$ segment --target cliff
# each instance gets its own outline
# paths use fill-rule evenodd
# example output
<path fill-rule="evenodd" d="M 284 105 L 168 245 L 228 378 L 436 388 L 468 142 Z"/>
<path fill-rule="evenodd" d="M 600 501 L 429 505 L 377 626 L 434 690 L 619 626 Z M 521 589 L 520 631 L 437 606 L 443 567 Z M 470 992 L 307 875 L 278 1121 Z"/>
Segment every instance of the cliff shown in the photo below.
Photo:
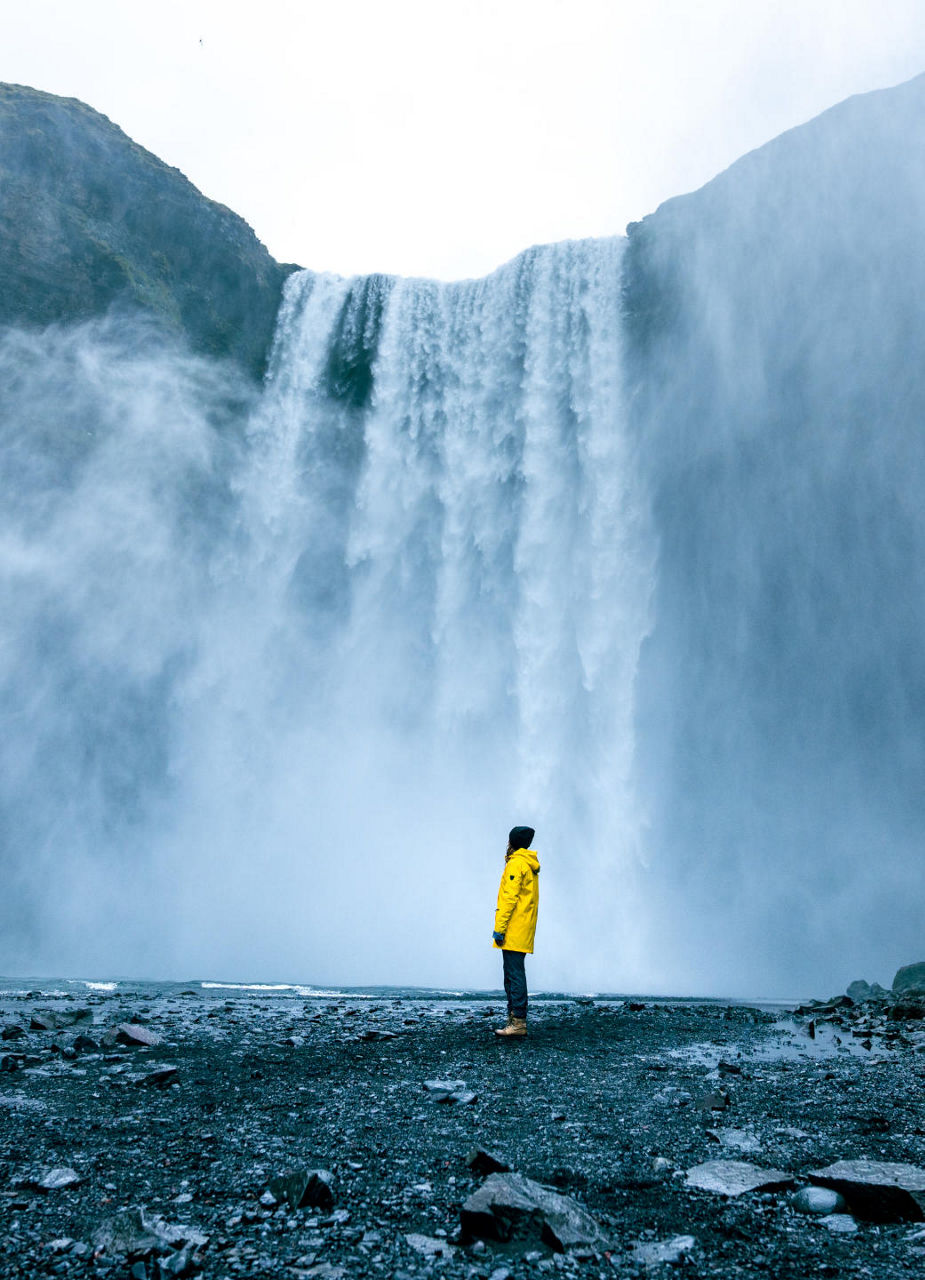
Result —
<path fill-rule="evenodd" d="M 703 954 L 715 945 L 710 931 L 725 894 L 779 895 L 779 931 L 765 960 L 814 939 L 820 902 L 848 865 L 871 917 L 911 928 L 909 868 L 919 864 L 913 836 L 923 819 L 925 572 L 923 566 L 925 467 L 925 75 L 897 87 L 851 98 L 739 160 L 699 191 L 675 198 L 629 229 L 624 286 L 632 412 L 660 544 L 652 628 L 640 669 L 640 735 L 656 846 L 697 849 L 678 881 L 687 912 L 704 920 Z M 805 866 L 813 866 L 817 891 L 796 902 L 790 891 Z M 860 945 L 846 918 L 844 933 L 826 936 L 827 949 Z"/>
<path fill-rule="evenodd" d="M 114 306 L 142 309 L 157 316 L 169 331 L 184 334 L 196 351 L 231 358 L 258 378 L 264 371 L 284 279 L 294 267 L 277 264 L 241 217 L 205 197 L 181 174 L 133 142 L 107 118 L 82 103 L 21 86 L 0 84 L 0 324 L 39 326 L 97 315 Z"/>

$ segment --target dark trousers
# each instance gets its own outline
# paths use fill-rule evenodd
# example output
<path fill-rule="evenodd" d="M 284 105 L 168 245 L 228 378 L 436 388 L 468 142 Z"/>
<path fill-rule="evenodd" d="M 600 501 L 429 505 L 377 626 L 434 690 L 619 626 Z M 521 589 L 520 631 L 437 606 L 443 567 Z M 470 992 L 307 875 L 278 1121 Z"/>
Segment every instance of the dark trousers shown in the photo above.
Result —
<path fill-rule="evenodd" d="M 525 953 L 504 949 L 502 953 L 504 977 L 504 987 L 507 998 L 509 1015 L 518 1018 L 527 1018 L 528 994 L 525 970 Z"/>

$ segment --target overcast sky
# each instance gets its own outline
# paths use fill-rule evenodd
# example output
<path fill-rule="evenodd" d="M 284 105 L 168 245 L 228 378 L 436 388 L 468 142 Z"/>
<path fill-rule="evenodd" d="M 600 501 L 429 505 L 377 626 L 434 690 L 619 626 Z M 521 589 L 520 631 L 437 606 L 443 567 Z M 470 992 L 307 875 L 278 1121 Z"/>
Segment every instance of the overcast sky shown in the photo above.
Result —
<path fill-rule="evenodd" d="M 449 278 L 483 273 L 534 242 L 617 233 L 669 196 L 697 187 L 745 152 L 851 94 L 902 82 L 925 69 L 925 0 L 345 0 L 0 0 L 0 79 L 80 98 L 113 119 L 134 139 L 183 171 L 202 191 L 244 215 L 276 258 L 345 274 L 375 270 Z"/>

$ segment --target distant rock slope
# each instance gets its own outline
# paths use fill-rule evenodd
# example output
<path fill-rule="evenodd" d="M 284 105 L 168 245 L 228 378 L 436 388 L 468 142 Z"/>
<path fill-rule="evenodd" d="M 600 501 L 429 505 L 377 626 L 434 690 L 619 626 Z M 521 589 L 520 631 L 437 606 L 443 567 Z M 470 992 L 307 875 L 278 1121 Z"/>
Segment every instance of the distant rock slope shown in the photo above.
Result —
<path fill-rule="evenodd" d="M 113 305 L 137 306 L 156 314 L 170 331 L 184 333 L 197 351 L 232 358 L 257 377 L 264 369 L 284 279 L 294 267 L 277 264 L 244 221 L 224 206 L 207 199 L 181 174 L 132 141 L 106 117 L 80 102 L 21 86 L 0 84 L 0 324 L 39 325 L 97 315 Z"/>

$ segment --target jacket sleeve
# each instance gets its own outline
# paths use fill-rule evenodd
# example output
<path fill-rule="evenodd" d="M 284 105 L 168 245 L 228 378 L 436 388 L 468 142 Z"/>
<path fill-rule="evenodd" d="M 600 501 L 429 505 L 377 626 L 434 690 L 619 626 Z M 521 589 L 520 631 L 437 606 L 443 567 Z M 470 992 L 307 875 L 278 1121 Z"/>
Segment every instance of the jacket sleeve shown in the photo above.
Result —
<path fill-rule="evenodd" d="M 505 867 L 501 880 L 494 926 L 494 931 L 502 934 L 506 933 L 507 927 L 516 905 L 520 891 L 523 873 L 522 866 L 515 867 L 508 863 Z"/>

